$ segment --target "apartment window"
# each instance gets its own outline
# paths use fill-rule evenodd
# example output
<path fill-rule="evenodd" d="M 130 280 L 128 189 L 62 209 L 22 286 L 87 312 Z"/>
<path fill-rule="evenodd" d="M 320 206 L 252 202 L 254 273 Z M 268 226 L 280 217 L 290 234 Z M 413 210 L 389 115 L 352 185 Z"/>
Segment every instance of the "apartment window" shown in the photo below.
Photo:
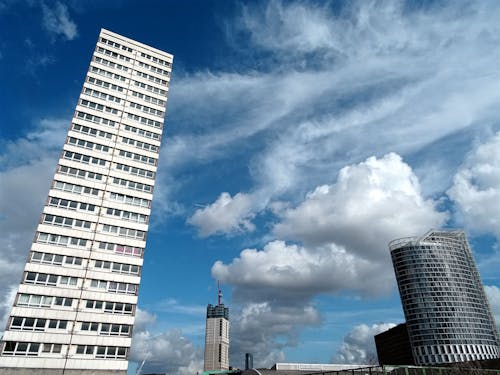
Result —
<path fill-rule="evenodd" d="M 107 270 L 111 270 L 111 271 L 116 273 L 131 274 L 138 274 L 140 269 L 139 266 L 135 265 L 118 263 L 110 262 L 108 261 L 96 260 L 94 266 L 96 268 L 104 269 Z"/>
<path fill-rule="evenodd" d="M 78 345 L 77 347 L 76 354 L 93 355 L 95 350 L 95 346 L 89 345 Z"/>
<path fill-rule="evenodd" d="M 107 291 L 109 292 L 121 294 L 136 294 L 138 289 L 136 284 L 124 283 L 110 281 L 108 284 L 108 288 Z"/>
<path fill-rule="evenodd" d="M 44 331 L 46 324 L 47 320 L 42 318 L 20 317 L 13 317 L 11 320 L 10 329 L 14 330 L 31 331 Z"/>
<path fill-rule="evenodd" d="M 116 123 L 114 121 L 104 118 L 80 111 L 76 111 L 76 117 L 83 120 L 93 122 L 98 124 L 102 124 L 114 127 Z"/>
<path fill-rule="evenodd" d="M 67 320 L 62 320 L 52 319 L 49 321 L 48 328 L 53 329 L 55 329 L 66 330 L 68 322 Z"/>
<path fill-rule="evenodd" d="M 69 183 L 58 181 L 57 182 L 55 179 L 53 188 L 56 190 L 59 190 L 77 194 L 81 194 L 98 196 L 99 192 L 99 190 L 94 188 L 86 187 Z"/>
<path fill-rule="evenodd" d="M 120 178 L 114 177 L 112 183 L 126 188 L 151 193 L 153 190 L 153 186 L 124 179 Z M 141 205 L 143 204 L 138 204 L 126 202 L 126 203 L 130 204 Z M 150 201 L 143 199 L 143 200 L 148 202 Z M 149 207 L 149 203 L 148 203 L 147 207 Z M 116 193 L 110 193 L 113 194 L 118 194 Z M 124 196 L 126 195 L 121 195 Z"/>
<path fill-rule="evenodd" d="M 139 61 L 139 66 L 149 69 L 151 71 L 159 74 L 168 76 L 169 74 L 169 72 L 168 71 L 145 63 L 141 61 Z"/>
<path fill-rule="evenodd" d="M 148 138 L 156 140 L 160 140 L 161 137 L 160 134 L 155 133 L 145 130 L 128 125 L 125 125 L 125 130 L 145 137 Z"/>
<path fill-rule="evenodd" d="M 122 137 L 121 140 L 124 143 L 135 147 L 141 149 L 148 151 L 154 152 L 158 152 L 159 148 L 158 146 L 150 144 L 133 139 Z"/>
<path fill-rule="evenodd" d="M 96 78 L 89 76 L 86 81 L 94 85 L 108 89 L 114 90 L 119 92 L 123 92 L 124 88 L 118 85 L 106 82 Z"/>
<path fill-rule="evenodd" d="M 140 110 L 143 112 L 157 116 L 162 117 L 164 114 L 164 112 L 160 110 L 143 105 L 134 102 L 130 102 L 130 106 L 131 108 L 135 108 Z"/>
<path fill-rule="evenodd" d="M 96 358 L 126 358 L 127 348 L 123 347 L 99 346 L 97 349 Z"/>
<path fill-rule="evenodd" d="M 134 160 L 142 163 L 151 165 L 155 166 L 157 162 L 158 161 L 154 158 L 153 158 L 143 155 L 123 150 L 119 150 L 119 156 L 120 156 Z"/>
<path fill-rule="evenodd" d="M 17 306 L 38 307 L 49 307 L 52 305 L 54 297 L 50 296 L 37 295 L 19 294 L 17 302 Z"/>
<path fill-rule="evenodd" d="M 121 210 L 112 208 L 106 208 L 106 214 L 112 216 L 114 216 L 123 220 L 131 221 L 136 222 L 143 223 L 147 223 L 148 219 L 148 216 L 146 215 L 141 214 L 128 211 Z"/>
<path fill-rule="evenodd" d="M 74 277 L 64 276 L 60 276 L 59 283 L 61 285 L 76 286 L 78 281 L 78 278 Z"/>
<path fill-rule="evenodd" d="M 4 347 L 2 355 L 25 356 L 37 356 L 40 348 L 40 343 L 24 342 L 6 341 Z"/>
<path fill-rule="evenodd" d="M 84 86 L 83 92 L 84 94 L 98 98 L 104 100 L 120 104 L 121 100 L 120 98 L 109 94 L 104 93 L 100 91 L 85 87 Z"/>
<path fill-rule="evenodd" d="M 140 168 L 134 167 L 127 165 L 116 163 L 115 169 L 134 175 L 147 178 L 150 179 L 154 179 L 155 173 L 151 171 Z"/>
<path fill-rule="evenodd" d="M 127 113 L 127 117 L 142 124 L 158 128 L 160 128 L 162 127 L 162 123 L 159 121 L 158 121 L 144 117 L 129 113 Z"/>
<path fill-rule="evenodd" d="M 86 229 L 90 229 L 92 223 L 88 221 L 59 216 L 44 214 L 43 217 L 42 223 L 51 225 L 68 227 L 71 228 Z"/>
<path fill-rule="evenodd" d="M 69 137 L 68 140 L 68 144 L 74 145 L 75 146 L 84 148 L 98 151 L 107 152 L 109 151 L 109 147 L 107 146 L 92 142 L 80 139 L 73 137 Z"/>
<path fill-rule="evenodd" d="M 167 95 L 167 91 L 151 85 L 149 85 L 139 81 L 134 81 L 134 84 L 137 86 L 147 90 L 148 91 L 166 96 Z"/>
<path fill-rule="evenodd" d="M 132 95 L 141 99 L 147 102 L 158 105 L 164 107 L 165 107 L 166 103 L 164 100 L 160 99 L 134 91 L 132 91 Z"/>
<path fill-rule="evenodd" d="M 81 325 L 81 329 L 82 331 L 86 331 L 97 332 L 99 327 L 99 323 L 91 322 L 82 322 Z"/>
<path fill-rule="evenodd" d="M 126 79 L 126 77 L 120 75 L 109 71 L 104 69 L 99 68 L 92 66 L 91 65 L 89 71 L 93 73 L 101 75 L 105 77 L 113 79 L 123 81 L 123 83 Z"/>
<path fill-rule="evenodd" d="M 58 277 L 57 275 L 46 274 L 44 273 L 27 272 L 25 275 L 25 279 L 24 282 L 28 284 L 32 284 L 45 285 L 53 286 L 57 285 Z"/>
<path fill-rule="evenodd" d="M 99 245 L 99 249 L 102 249 L 112 251 L 118 254 L 129 256 L 132 256 L 141 257 L 143 253 L 144 249 L 138 247 L 134 247 L 116 244 L 112 243 L 100 242 Z"/>
<path fill-rule="evenodd" d="M 129 228 L 121 227 L 105 224 L 102 227 L 102 232 L 114 234 L 117 234 L 121 236 L 143 240 L 145 239 L 145 232 Z"/>
<path fill-rule="evenodd" d="M 55 297 L 54 300 L 54 305 L 58 306 L 71 307 L 72 307 L 73 300 L 72 298 L 60 297 Z"/>
<path fill-rule="evenodd" d="M 131 326 L 127 325 L 115 324 L 109 324 L 103 323 L 102 322 L 101 327 L 99 334 L 101 335 L 122 336 L 130 336 L 131 330 Z"/>
<path fill-rule="evenodd" d="M 97 56 L 96 57 L 95 55 L 93 60 L 100 64 L 116 69 L 126 72 L 128 71 L 128 68 L 126 66 L 116 63 L 110 61 Z"/>
<path fill-rule="evenodd" d="M 159 58 L 155 57 L 145 53 L 141 52 L 141 57 L 143 57 L 149 60 L 162 65 L 169 67 L 172 65 L 168 62 Z"/>
<path fill-rule="evenodd" d="M 56 344 L 44 343 L 43 346 L 42 352 L 45 353 L 61 353 L 62 347 L 62 345 L 60 344 Z"/>
<path fill-rule="evenodd" d="M 36 252 L 32 252 L 31 257 L 31 262 L 34 263 L 40 263 L 58 265 L 62 265 L 63 259 L 64 257 L 61 255 L 48 253 Z"/>
<path fill-rule="evenodd" d="M 140 198 L 126 195 L 115 193 L 110 193 L 110 200 L 114 200 L 120 202 L 122 202 L 126 204 L 138 206 L 149 208 L 151 203 L 151 201 L 143 198 Z"/>
<path fill-rule="evenodd" d="M 92 164 L 100 166 L 106 166 L 107 162 L 106 160 L 77 153 L 69 151 L 64 151 L 63 154 L 63 158 L 69 160 L 79 162 L 86 164 Z"/>
<path fill-rule="evenodd" d="M 59 166 L 59 168 L 58 173 L 82 179 L 84 179 L 100 181 L 103 179 L 103 175 L 101 174 L 83 170 L 75 168 L 71 168 L 66 166 Z"/>
<path fill-rule="evenodd" d="M 36 241 L 40 243 L 46 243 L 55 245 L 59 246 L 76 247 L 86 247 L 87 240 L 85 239 L 65 236 L 39 232 Z"/>

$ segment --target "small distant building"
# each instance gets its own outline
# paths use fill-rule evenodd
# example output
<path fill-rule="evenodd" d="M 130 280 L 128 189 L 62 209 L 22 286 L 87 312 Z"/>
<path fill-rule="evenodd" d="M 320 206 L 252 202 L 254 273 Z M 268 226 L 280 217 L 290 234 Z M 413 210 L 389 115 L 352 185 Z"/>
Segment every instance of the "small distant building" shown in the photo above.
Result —
<path fill-rule="evenodd" d="M 410 344 L 406 323 L 402 323 L 394 327 L 375 336 L 375 341 L 378 359 L 380 365 L 415 365 Z"/>
<path fill-rule="evenodd" d="M 229 370 L 229 345 L 230 341 L 229 336 L 229 308 L 224 306 L 225 305 L 221 303 L 222 293 L 219 287 L 218 294 L 218 304 L 215 306 L 209 303 L 207 307 L 206 320 L 205 351 L 204 354 L 204 371 Z"/>

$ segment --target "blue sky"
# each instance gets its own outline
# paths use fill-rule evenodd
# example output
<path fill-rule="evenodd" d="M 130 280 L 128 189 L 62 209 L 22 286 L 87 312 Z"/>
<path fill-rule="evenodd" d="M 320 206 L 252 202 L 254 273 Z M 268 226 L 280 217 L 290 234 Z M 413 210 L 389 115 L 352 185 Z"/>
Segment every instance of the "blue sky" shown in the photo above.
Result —
<path fill-rule="evenodd" d="M 101 26 L 175 55 L 167 109 L 167 136 L 162 149 L 140 294 L 131 361 L 139 362 L 148 355 L 145 371 L 191 374 L 202 368 L 205 304 L 216 302 L 216 278 L 223 283 L 224 301 L 231 309 L 231 363 L 241 367 L 245 352 L 252 352 L 257 366 L 271 366 L 275 361 L 367 363 L 373 356 L 373 334 L 404 320 L 386 242 L 399 237 L 424 234 L 430 228 L 463 227 L 468 233 L 493 310 L 500 320 L 499 238 L 500 234 L 500 70 L 500 2 L 341 1 L 323 2 L 295 1 L 72 1 L 0 0 L 0 238 L 0 314 L 8 312 Z"/>

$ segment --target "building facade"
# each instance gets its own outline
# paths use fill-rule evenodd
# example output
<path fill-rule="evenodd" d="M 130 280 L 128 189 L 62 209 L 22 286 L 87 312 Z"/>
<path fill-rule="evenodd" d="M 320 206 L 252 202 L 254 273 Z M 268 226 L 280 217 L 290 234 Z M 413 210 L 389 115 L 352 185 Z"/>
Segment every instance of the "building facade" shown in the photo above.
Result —
<path fill-rule="evenodd" d="M 29 254 L 12 310 L 0 346 L 0 374 L 17 373 L 60 374 L 91 373 L 96 374 L 125 373 L 127 369 L 147 232 L 161 140 L 173 56 L 169 54 L 103 29 L 100 33 L 40 220 Z"/>
<path fill-rule="evenodd" d="M 205 344 L 204 359 L 204 371 L 221 370 L 229 370 L 229 345 L 230 341 L 229 330 L 229 308 L 224 306 L 220 300 L 221 294 L 219 289 L 219 300 L 218 305 L 214 306 L 210 304 L 207 305 Z"/>
<path fill-rule="evenodd" d="M 376 346 L 378 361 L 380 365 L 415 365 L 410 344 L 406 323 L 402 323 L 398 325 L 374 336 Z"/>
<path fill-rule="evenodd" d="M 406 321 L 408 333 L 414 359 L 417 365 L 424 365 L 499 358 L 499 338 L 494 319 L 482 285 L 480 277 L 465 235 L 463 231 L 431 231 L 419 238 L 406 238 L 392 241 L 389 245 Z"/>

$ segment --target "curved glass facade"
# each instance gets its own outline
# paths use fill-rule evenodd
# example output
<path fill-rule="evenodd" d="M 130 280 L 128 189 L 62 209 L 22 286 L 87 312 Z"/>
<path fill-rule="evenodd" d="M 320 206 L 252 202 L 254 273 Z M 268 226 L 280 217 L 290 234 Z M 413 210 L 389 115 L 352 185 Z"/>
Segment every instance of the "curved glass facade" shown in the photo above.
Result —
<path fill-rule="evenodd" d="M 500 342 L 493 317 L 483 289 L 481 281 L 464 232 L 460 231 L 431 231 L 419 238 L 406 238 L 392 241 L 389 245 L 405 316 L 411 345 L 416 364 L 421 365 L 498 358 Z"/>

